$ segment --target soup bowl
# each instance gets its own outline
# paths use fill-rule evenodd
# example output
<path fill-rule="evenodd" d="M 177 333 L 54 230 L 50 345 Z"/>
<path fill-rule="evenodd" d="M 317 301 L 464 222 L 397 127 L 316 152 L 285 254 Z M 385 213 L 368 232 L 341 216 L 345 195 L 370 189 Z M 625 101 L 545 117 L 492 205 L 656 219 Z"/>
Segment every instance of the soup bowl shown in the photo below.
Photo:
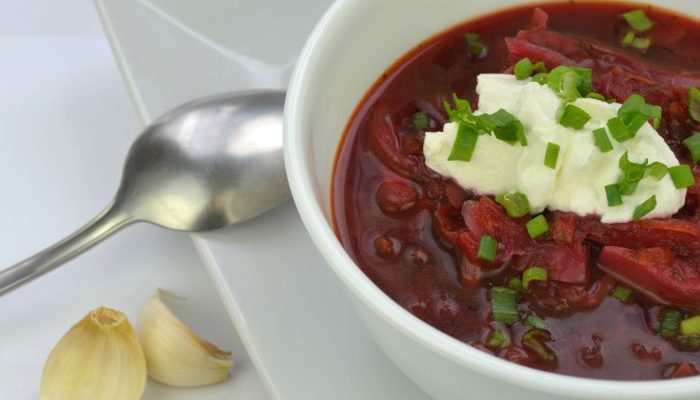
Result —
<path fill-rule="evenodd" d="M 431 37 L 461 22 L 511 6 L 523 4 L 517 0 L 469 1 L 461 0 L 339 0 L 328 10 L 307 41 L 290 84 L 285 110 L 285 159 L 289 181 L 296 206 L 312 240 L 344 284 L 368 330 L 383 350 L 402 372 L 436 399 L 591 399 L 678 399 L 693 398 L 700 395 L 700 377 L 671 380 L 629 382 L 571 377 L 529 368 L 497 358 L 450 337 L 413 316 L 381 291 L 362 271 L 345 250 L 334 233 L 331 203 L 331 183 L 335 159 L 347 123 L 357 105 L 383 72 L 414 47 Z M 692 0 L 654 0 L 643 3 L 661 6 L 690 16 L 700 16 L 700 10 Z"/>

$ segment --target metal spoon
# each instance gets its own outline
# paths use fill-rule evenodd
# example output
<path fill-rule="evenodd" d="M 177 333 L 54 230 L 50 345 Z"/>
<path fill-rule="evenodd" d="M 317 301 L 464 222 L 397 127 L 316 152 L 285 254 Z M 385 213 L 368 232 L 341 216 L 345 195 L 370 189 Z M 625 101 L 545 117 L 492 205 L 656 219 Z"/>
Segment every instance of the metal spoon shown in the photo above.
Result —
<path fill-rule="evenodd" d="M 284 202 L 290 195 L 285 173 L 282 149 L 282 118 L 284 92 L 257 91 L 228 94 L 201 99 L 183 105 L 165 114 L 147 127 L 130 148 L 124 167 L 121 184 L 113 201 L 96 218 L 68 237 L 43 251 L 0 272 L 0 296 L 5 293 L 61 265 L 129 224 L 142 221 L 181 231 L 206 231 L 237 223 L 254 217 Z"/>

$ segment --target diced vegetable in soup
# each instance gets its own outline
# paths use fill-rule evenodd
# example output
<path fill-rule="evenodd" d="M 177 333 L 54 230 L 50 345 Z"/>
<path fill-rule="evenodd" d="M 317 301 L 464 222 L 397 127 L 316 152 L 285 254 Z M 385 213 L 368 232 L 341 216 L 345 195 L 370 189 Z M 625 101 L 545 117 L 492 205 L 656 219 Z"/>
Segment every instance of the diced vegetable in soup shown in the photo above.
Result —
<path fill-rule="evenodd" d="M 365 273 L 388 295 L 412 314 L 438 329 L 485 352 L 522 365 L 570 375 L 608 379 L 641 380 L 678 378 L 697 375 L 700 367 L 700 185 L 700 84 L 700 23 L 650 6 L 576 1 L 515 8 L 470 21 L 425 41 L 393 65 L 366 95 L 349 122 L 339 153 L 333 179 L 333 206 L 337 236 Z"/>

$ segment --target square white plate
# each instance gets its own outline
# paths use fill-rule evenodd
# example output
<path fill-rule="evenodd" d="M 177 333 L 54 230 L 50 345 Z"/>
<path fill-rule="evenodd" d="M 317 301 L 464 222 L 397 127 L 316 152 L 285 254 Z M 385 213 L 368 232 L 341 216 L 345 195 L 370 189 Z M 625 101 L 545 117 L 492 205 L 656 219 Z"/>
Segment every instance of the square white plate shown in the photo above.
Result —
<path fill-rule="evenodd" d="M 236 328 L 273 397 L 283 399 L 393 399 L 412 400 L 427 399 L 426 395 L 402 375 L 383 354 L 365 331 L 345 295 L 345 290 L 314 248 L 299 219 L 293 204 L 289 203 L 248 223 L 213 233 L 194 235 L 193 239 L 205 262 Z M 306 35 L 329 4 L 331 0 L 199 0 L 95 0 L 133 100 L 144 122 L 181 103 L 203 95 L 230 90 L 285 87 Z"/>

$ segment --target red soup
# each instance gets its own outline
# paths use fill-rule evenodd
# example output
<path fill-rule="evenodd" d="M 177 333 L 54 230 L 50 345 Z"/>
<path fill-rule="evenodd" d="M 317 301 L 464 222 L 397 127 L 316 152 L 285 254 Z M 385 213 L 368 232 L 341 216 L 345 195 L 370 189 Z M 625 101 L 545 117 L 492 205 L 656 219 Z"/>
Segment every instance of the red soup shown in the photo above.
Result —
<path fill-rule="evenodd" d="M 684 207 L 670 217 L 604 224 L 598 216 L 546 210 L 541 214 L 548 224 L 534 239 L 525 226 L 535 215 L 512 217 L 494 196 L 478 194 L 427 168 L 422 144 L 427 132 L 441 131 L 450 119 L 443 104 L 453 105 L 453 95 L 477 105 L 476 84 L 479 73 L 510 73 L 517 62 L 527 57 L 536 70 L 527 74 L 548 73 L 560 65 L 589 70 L 590 96 L 623 103 L 636 93 L 661 110 L 661 120 L 646 116 L 678 159 L 700 177 L 693 160 L 700 158 L 700 150 L 692 135 L 700 129 L 700 85 L 700 23 L 656 8 L 610 3 L 569 2 L 512 8 L 465 23 L 420 44 L 383 74 L 353 114 L 339 152 L 333 180 L 333 206 L 337 235 L 360 267 L 385 293 L 421 320 L 462 341 L 501 358 L 527 366 L 575 376 L 631 380 L 678 378 L 697 374 L 700 362 L 700 302 L 700 188 L 689 180 Z M 494 239 L 495 257 L 484 257 L 481 251 L 489 252 L 484 236 Z M 622 14 L 639 10 L 628 20 Z"/>

